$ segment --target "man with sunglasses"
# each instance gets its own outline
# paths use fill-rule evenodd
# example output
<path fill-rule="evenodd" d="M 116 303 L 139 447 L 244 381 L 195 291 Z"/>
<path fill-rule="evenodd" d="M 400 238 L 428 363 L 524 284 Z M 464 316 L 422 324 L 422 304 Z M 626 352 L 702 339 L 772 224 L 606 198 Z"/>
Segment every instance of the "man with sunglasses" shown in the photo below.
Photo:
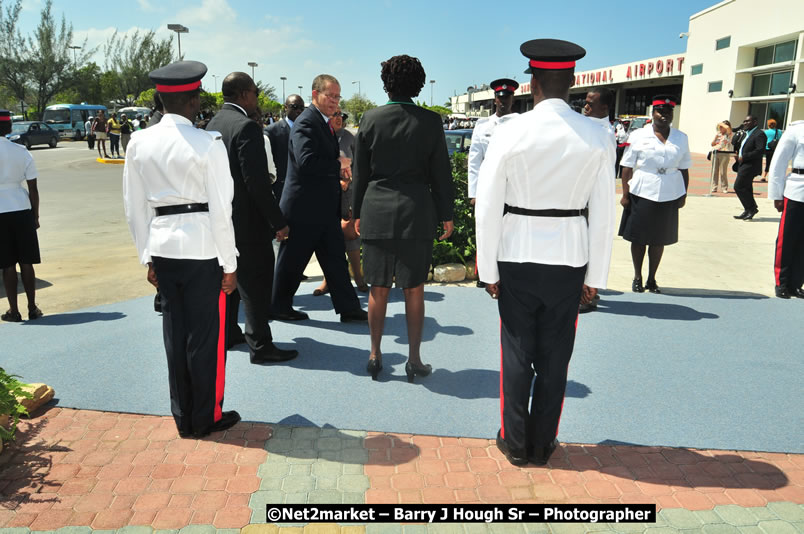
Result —
<path fill-rule="evenodd" d="M 280 320 L 295 321 L 307 319 L 309 315 L 292 309 L 293 298 L 299 286 L 304 269 L 314 253 L 328 283 L 333 305 L 342 322 L 367 321 L 367 314 L 361 307 L 350 279 L 345 258 L 344 238 L 340 223 L 340 178 L 351 178 L 350 159 L 340 156 L 338 142 L 329 118 L 336 112 L 340 99 L 340 84 L 334 76 L 323 74 L 315 78 L 312 85 L 312 104 L 297 117 L 290 135 L 287 176 L 280 203 L 282 212 L 294 229 L 293 237 L 281 244 L 277 262 L 272 301 L 273 317 Z"/>
<path fill-rule="evenodd" d="M 274 194 L 277 201 L 281 198 L 286 176 L 288 159 L 288 149 L 290 134 L 292 128 L 295 121 L 304 109 L 304 102 L 301 96 L 297 94 L 292 94 L 287 97 L 284 106 L 286 117 L 283 119 L 275 122 L 266 127 L 264 130 L 270 141 L 273 160 L 277 170 L 276 182 L 273 185 Z"/>

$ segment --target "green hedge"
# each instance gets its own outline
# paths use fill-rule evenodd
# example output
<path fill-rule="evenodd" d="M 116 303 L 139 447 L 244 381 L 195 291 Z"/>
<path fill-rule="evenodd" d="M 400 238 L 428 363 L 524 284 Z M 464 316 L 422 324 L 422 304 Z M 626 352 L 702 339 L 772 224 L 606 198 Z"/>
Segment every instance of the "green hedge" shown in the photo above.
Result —
<path fill-rule="evenodd" d="M 20 416 L 27 415 L 27 410 L 21 405 L 17 399 L 19 397 L 31 398 L 31 394 L 21 388 L 25 385 L 17 380 L 18 376 L 7 374 L 3 368 L 0 368 L 0 415 L 9 415 L 10 428 L 6 429 L 0 426 L 0 439 L 5 441 L 13 439 L 15 430 Z"/>
<path fill-rule="evenodd" d="M 451 162 L 455 201 L 454 222 L 455 228 L 451 237 L 443 241 L 434 240 L 433 259 L 433 266 L 448 263 L 460 263 L 472 265 L 476 251 L 475 228 L 475 221 L 472 206 L 467 195 L 468 182 L 467 161 L 467 154 L 457 152 L 451 157 Z"/>

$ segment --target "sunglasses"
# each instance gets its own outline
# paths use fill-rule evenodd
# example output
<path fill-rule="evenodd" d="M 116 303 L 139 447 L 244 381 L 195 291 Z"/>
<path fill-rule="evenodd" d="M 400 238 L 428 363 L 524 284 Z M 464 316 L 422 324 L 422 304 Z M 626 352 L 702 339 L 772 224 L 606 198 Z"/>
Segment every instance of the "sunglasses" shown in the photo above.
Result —
<path fill-rule="evenodd" d="M 300 110 L 304 108 L 304 106 L 302 105 L 293 104 L 288 106 L 286 106 L 290 109 L 296 110 Z"/>
<path fill-rule="evenodd" d="M 341 117 L 342 115 L 342 113 L 341 112 L 337 112 L 333 114 L 333 117 Z"/>

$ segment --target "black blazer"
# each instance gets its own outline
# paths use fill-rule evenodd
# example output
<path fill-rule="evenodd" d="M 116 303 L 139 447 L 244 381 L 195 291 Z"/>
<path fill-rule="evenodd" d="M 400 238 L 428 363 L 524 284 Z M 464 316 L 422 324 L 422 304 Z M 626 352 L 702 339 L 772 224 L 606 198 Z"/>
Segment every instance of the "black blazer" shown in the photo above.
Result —
<path fill-rule="evenodd" d="M 300 114 L 294 123 L 290 136 L 288 154 L 288 167 L 280 204 L 283 214 L 292 222 L 307 224 L 318 224 L 340 221 L 340 174 L 339 149 L 337 139 L 318 109 L 311 105 Z"/>
<path fill-rule="evenodd" d="M 403 104 L 389 104 L 368 111 L 362 118 L 355 145 L 353 214 L 355 218 L 361 218 L 361 236 L 368 239 L 431 239 L 436 236 L 438 221 L 452 220 L 454 207 L 454 190 L 445 136 L 439 115 L 414 104 L 410 99 Z"/>
<path fill-rule="evenodd" d="M 282 119 L 271 124 L 264 129 L 265 134 L 269 137 L 273 159 L 275 165 L 277 170 L 277 181 L 284 181 L 286 177 L 288 158 L 288 149 L 290 133 L 290 126 L 286 120 Z"/>
<path fill-rule="evenodd" d="M 238 108 L 229 104 L 224 104 L 221 109 L 208 123 L 206 130 L 220 132 L 228 153 L 231 173 L 234 183 L 233 213 L 232 217 L 237 245 L 253 242 L 270 242 L 278 230 L 288 225 L 273 195 L 268 171 L 264 140 L 262 130 L 256 122 L 250 119 Z"/>
<path fill-rule="evenodd" d="M 746 139 L 742 139 L 741 143 L 734 148 L 738 156 L 742 145 L 742 155 L 743 161 L 738 168 L 738 173 L 751 172 L 753 177 L 762 173 L 762 159 L 765 151 L 767 140 L 764 132 L 758 125 L 751 136 Z"/>

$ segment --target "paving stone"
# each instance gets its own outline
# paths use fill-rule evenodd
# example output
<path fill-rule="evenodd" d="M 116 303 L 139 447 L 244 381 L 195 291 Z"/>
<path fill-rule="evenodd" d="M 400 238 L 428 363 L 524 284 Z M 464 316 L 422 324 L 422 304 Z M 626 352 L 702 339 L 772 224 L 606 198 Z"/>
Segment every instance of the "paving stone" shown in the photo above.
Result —
<path fill-rule="evenodd" d="M 275 438 L 286 439 L 290 439 L 292 431 L 292 427 L 284 425 L 273 425 L 273 434 L 271 439 L 277 439 Z"/>
<path fill-rule="evenodd" d="M 293 446 L 293 441 L 290 439 L 283 439 L 274 437 L 266 442 L 266 449 L 270 452 L 278 452 L 285 453 L 291 451 Z"/>
<path fill-rule="evenodd" d="M 716 513 L 712 510 L 699 510 L 692 512 L 705 524 L 717 524 L 724 523 L 724 520 Z"/>
<path fill-rule="evenodd" d="M 261 512 L 263 515 L 263 523 L 265 519 L 265 506 L 268 504 L 282 504 L 284 493 L 280 491 L 257 491 L 250 496 L 249 503 L 249 507 L 253 510 Z"/>
<path fill-rule="evenodd" d="M 342 466 L 343 470 L 343 474 L 348 475 L 364 475 L 364 463 L 350 463 L 346 460 L 344 460 L 344 464 Z M 348 451 L 342 451 L 345 453 L 341 456 L 345 456 Z"/>
<path fill-rule="evenodd" d="M 654 526 L 654 523 L 605 523 L 608 530 L 619 533 L 641 533 L 649 526 Z"/>
<path fill-rule="evenodd" d="M 342 492 L 335 490 L 311 490 L 308 495 L 308 503 L 313 504 L 341 503 L 342 499 Z"/>
<path fill-rule="evenodd" d="M 364 475 L 344 475 L 338 478 L 338 487 L 341 491 L 348 492 L 353 492 L 366 491 L 370 486 L 368 477 Z"/>
<path fill-rule="evenodd" d="M 368 462 L 369 453 L 367 449 L 362 448 L 362 442 L 359 448 L 346 448 L 340 452 L 341 461 L 346 464 L 359 464 L 360 468 Z"/>
<path fill-rule="evenodd" d="M 341 528 L 335 524 L 312 523 L 305 526 L 303 530 L 303 534 L 339 534 Z"/>
<path fill-rule="evenodd" d="M 365 504 L 365 492 L 344 492 L 342 499 L 343 504 Z"/>
<path fill-rule="evenodd" d="M 401 525 L 397 524 L 383 523 L 377 523 L 373 524 L 366 524 L 366 534 L 402 534 L 403 530 Z M 460 532 L 463 534 L 463 531 Z"/>
<path fill-rule="evenodd" d="M 316 442 L 316 449 L 320 451 L 339 451 L 343 449 L 343 444 L 341 439 L 337 437 L 321 437 Z"/>
<path fill-rule="evenodd" d="M 294 493 L 307 492 L 315 488 L 315 478 L 311 476 L 291 476 L 289 475 L 284 478 L 282 482 L 282 490 L 287 493 Z"/>
<path fill-rule="evenodd" d="M 705 524 L 701 530 L 702 534 L 740 534 L 739 529 L 735 526 L 723 523 L 718 523 L 714 524 Z"/>
<path fill-rule="evenodd" d="M 313 427 L 294 427 L 291 432 L 291 437 L 295 440 L 305 439 L 310 440 L 315 440 L 319 438 L 321 432 L 320 429 Z"/>
<path fill-rule="evenodd" d="M 528 534 L 541 534 L 550 532 L 548 525 L 544 523 L 523 523 L 523 526 Z"/>
<path fill-rule="evenodd" d="M 31 532 L 29 528 L 25 527 L 15 527 L 11 528 L 6 528 L 2 530 L 3 534 L 28 534 Z"/>
<path fill-rule="evenodd" d="M 467 534 L 486 534 L 490 531 L 487 525 L 483 523 L 466 523 L 462 525 Z M 426 528 L 426 525 L 420 525 L 422 526 Z M 407 530 L 404 531 L 407 533 Z"/>
<path fill-rule="evenodd" d="M 341 458 L 342 450 L 318 450 L 318 458 L 322 460 L 328 460 L 334 462 L 340 462 Z"/>
<path fill-rule="evenodd" d="M 680 531 L 674 528 L 665 526 L 659 527 L 650 527 L 644 531 L 647 534 L 678 534 Z"/>
<path fill-rule="evenodd" d="M 793 503 L 785 502 L 772 502 L 767 505 L 768 510 L 769 509 L 780 519 L 791 522 L 804 522 L 804 508 L 801 506 Z"/>
<path fill-rule="evenodd" d="M 294 445 L 294 449 L 315 449 L 315 443 L 318 438 L 314 439 L 294 439 L 293 441 Z"/>
<path fill-rule="evenodd" d="M 116 534 L 152 534 L 153 528 L 149 526 L 126 526 L 116 530 Z M 209 530 L 202 532 L 191 532 L 187 534 L 210 534 Z M 215 527 L 210 527 L 213 533 L 215 532 Z M 181 532 L 184 532 L 183 528 Z"/>
<path fill-rule="evenodd" d="M 492 523 L 487 525 L 488 529 L 488 532 L 495 534 L 523 534 L 525 531 L 524 527 L 520 524 L 514 523 Z M 469 534 L 468 525 L 465 525 L 465 528 Z"/>
<path fill-rule="evenodd" d="M 341 534 L 365 534 L 365 526 L 361 525 L 346 525 L 342 527 Z"/>
<path fill-rule="evenodd" d="M 240 534 L 241 530 L 239 529 L 217 529 L 215 534 Z"/>
<path fill-rule="evenodd" d="M 758 518 L 751 512 L 749 508 L 745 508 L 735 505 L 723 505 L 714 507 L 714 511 L 725 523 L 737 526 L 745 526 L 756 525 L 758 522 Z"/>
<path fill-rule="evenodd" d="M 366 431 L 351 430 L 342 430 L 341 435 L 346 437 L 363 439 L 368 436 Z"/>
<path fill-rule="evenodd" d="M 403 534 L 427 534 L 427 529 L 426 525 L 403 525 Z"/>
<path fill-rule="evenodd" d="M 773 521 L 761 521 L 758 523 L 758 527 L 767 534 L 798 534 L 797 529 L 791 524 L 787 522 L 779 520 Z"/>
<path fill-rule="evenodd" d="M 307 504 L 308 493 L 288 493 L 284 495 L 284 504 Z"/>
<path fill-rule="evenodd" d="M 659 513 L 666 519 L 669 526 L 682 529 L 687 528 L 700 528 L 702 524 L 699 518 L 691 511 L 683 509 L 664 509 Z"/>
<path fill-rule="evenodd" d="M 742 526 L 738 527 L 738 529 L 741 534 L 766 534 L 757 526 Z"/>
<path fill-rule="evenodd" d="M 587 525 L 580 523 L 549 523 L 550 531 L 556 534 L 586 534 L 588 531 Z"/>
<path fill-rule="evenodd" d="M 317 461 L 312 467 L 311 471 L 314 476 L 337 477 L 341 475 L 343 471 L 342 468 L 342 464 L 330 461 Z"/>
<path fill-rule="evenodd" d="M 288 456 L 286 460 L 288 464 L 310 464 L 319 459 L 319 453 L 313 449 L 309 448 L 300 448 L 293 450 L 293 456 Z"/>
<path fill-rule="evenodd" d="M 58 534 L 87 534 L 92 533 L 91 527 L 85 526 L 70 526 L 66 527 L 63 527 L 55 531 Z"/>
<path fill-rule="evenodd" d="M 160 530 L 156 530 L 155 529 L 154 534 L 178 534 L 179 530 L 175 529 L 162 529 Z M 92 534 L 99 534 L 97 533 L 101 531 L 94 531 L 94 533 Z"/>
<path fill-rule="evenodd" d="M 287 463 L 287 457 L 280 453 L 270 453 L 267 457 L 265 463 Z M 269 442 L 266 442 L 266 449 L 267 447 L 267 443 L 274 440 L 270 440 Z"/>
<path fill-rule="evenodd" d="M 265 478 L 261 480 L 260 490 L 270 491 L 271 490 L 281 490 L 282 478 L 278 477 L 273 477 L 271 478 Z"/>
<path fill-rule="evenodd" d="M 257 473 L 258 476 L 264 479 L 276 477 L 283 477 L 290 473 L 291 465 L 284 463 L 265 463 L 259 466 Z"/>
<path fill-rule="evenodd" d="M 427 524 L 427 530 L 428 534 L 466 534 L 463 525 L 459 524 L 449 524 L 443 523 L 441 524 Z"/>
<path fill-rule="evenodd" d="M 804 522 L 797 522 L 793 523 L 794 527 L 801 533 L 804 533 Z"/>
<path fill-rule="evenodd" d="M 753 524 L 756 525 L 759 521 L 766 520 L 775 520 L 779 518 L 767 507 L 750 507 L 745 509 L 751 513 L 756 519 Z"/>
<path fill-rule="evenodd" d="M 311 474 L 311 464 L 291 464 L 289 474 L 294 476 L 309 475 Z"/>
<path fill-rule="evenodd" d="M 316 489 L 322 490 L 326 489 L 328 490 L 337 489 L 338 485 L 338 477 L 328 477 L 316 476 Z"/>
<path fill-rule="evenodd" d="M 322 437 L 326 437 L 341 436 L 343 432 L 339 429 L 335 428 L 322 428 L 320 434 Z"/>
<path fill-rule="evenodd" d="M 180 529 L 179 534 L 217 534 L 217 530 L 214 526 L 210 525 L 189 525 Z"/>

